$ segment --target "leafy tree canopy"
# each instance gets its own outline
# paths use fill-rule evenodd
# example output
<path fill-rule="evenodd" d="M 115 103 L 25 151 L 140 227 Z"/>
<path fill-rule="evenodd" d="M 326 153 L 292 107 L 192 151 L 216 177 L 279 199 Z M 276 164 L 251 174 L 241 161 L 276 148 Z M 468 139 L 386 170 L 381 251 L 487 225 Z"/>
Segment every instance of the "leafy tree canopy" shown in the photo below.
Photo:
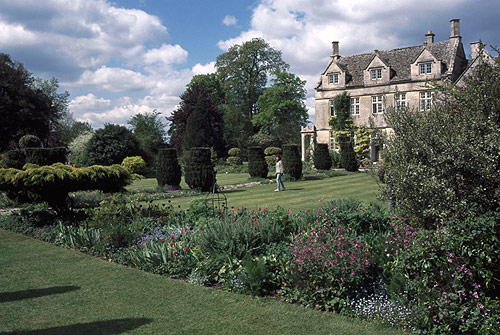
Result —
<path fill-rule="evenodd" d="M 159 150 L 165 143 L 166 136 L 165 123 L 160 120 L 161 113 L 156 111 L 150 112 L 152 113 L 136 114 L 127 122 L 131 127 L 134 136 L 138 142 L 141 149 L 147 158 L 148 162 L 151 163 L 156 156 Z"/>
<path fill-rule="evenodd" d="M 265 89 L 263 93 L 258 99 L 259 107 L 259 113 L 255 115 L 252 121 L 253 125 L 259 128 L 259 132 L 274 136 L 282 143 L 290 143 L 297 142 L 300 138 L 300 127 L 307 125 L 308 115 L 304 102 L 306 95 L 306 91 L 304 87 L 306 82 L 301 80 L 295 74 L 284 72 L 278 72 L 273 80 L 272 86 Z"/>

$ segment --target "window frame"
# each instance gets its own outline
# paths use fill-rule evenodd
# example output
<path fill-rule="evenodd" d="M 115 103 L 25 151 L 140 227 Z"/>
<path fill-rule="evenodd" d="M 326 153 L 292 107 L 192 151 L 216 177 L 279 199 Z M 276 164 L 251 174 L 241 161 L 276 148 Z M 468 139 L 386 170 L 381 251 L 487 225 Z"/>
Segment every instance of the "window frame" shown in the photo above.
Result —
<path fill-rule="evenodd" d="M 328 104 L 329 112 L 330 117 L 334 117 L 336 116 L 336 112 L 334 104 L 334 100 L 329 100 L 329 106 Z"/>
<path fill-rule="evenodd" d="M 375 115 L 379 114 L 383 114 L 383 96 L 381 95 L 376 95 L 372 96 L 372 114 Z"/>
<path fill-rule="evenodd" d="M 407 107 L 407 96 L 406 92 L 402 92 L 404 93 L 399 93 L 395 94 L 394 99 L 395 97 L 395 106 L 398 111 Z"/>
<path fill-rule="evenodd" d="M 428 62 L 429 63 L 420 63 L 419 66 L 419 73 L 420 75 L 424 75 L 431 74 L 432 72 L 432 63 Z"/>
<path fill-rule="evenodd" d="M 382 68 L 373 68 L 375 69 L 370 69 L 370 76 L 371 80 L 378 80 L 382 79 Z"/>
<path fill-rule="evenodd" d="M 332 84 L 335 85 L 339 83 L 339 73 L 337 72 L 333 72 L 335 73 L 330 73 L 327 75 L 328 79 L 328 84 Z"/>
<path fill-rule="evenodd" d="M 359 116 L 360 114 L 360 97 L 352 97 L 350 101 L 350 115 L 353 116 Z"/>
<path fill-rule="evenodd" d="M 419 92 L 419 110 L 422 111 L 429 111 L 432 105 L 432 92 L 430 91 L 422 91 L 424 92 Z"/>

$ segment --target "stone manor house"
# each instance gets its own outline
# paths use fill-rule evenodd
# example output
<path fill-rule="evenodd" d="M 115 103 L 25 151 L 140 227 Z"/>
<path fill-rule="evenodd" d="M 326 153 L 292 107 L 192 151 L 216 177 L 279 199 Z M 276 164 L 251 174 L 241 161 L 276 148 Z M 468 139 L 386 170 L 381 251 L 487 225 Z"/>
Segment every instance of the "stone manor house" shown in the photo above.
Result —
<path fill-rule="evenodd" d="M 351 115 L 355 124 L 377 129 L 384 133 L 391 132 L 384 118 L 384 111 L 388 106 L 416 108 L 422 111 L 428 110 L 432 104 L 433 94 L 428 84 L 430 80 L 459 82 L 469 70 L 471 65 L 479 55 L 479 42 L 471 43 L 471 59 L 467 60 L 461 40 L 459 19 L 451 19 L 450 24 L 451 32 L 448 40 L 438 42 L 434 40 L 435 35 L 430 30 L 425 36 L 425 42 L 420 45 L 389 50 L 375 50 L 369 53 L 347 56 L 339 56 L 339 41 L 332 42 L 333 51 L 330 60 L 315 89 L 315 127 L 302 127 L 302 159 L 305 160 L 305 138 L 309 135 L 319 143 L 328 143 L 331 150 L 336 150 L 335 139 L 328 123 L 329 117 L 336 115 L 332 104 L 336 96 L 346 92 L 350 95 L 351 100 L 350 107 Z M 381 149 L 372 138 L 369 156 L 372 161 L 379 161 Z"/>

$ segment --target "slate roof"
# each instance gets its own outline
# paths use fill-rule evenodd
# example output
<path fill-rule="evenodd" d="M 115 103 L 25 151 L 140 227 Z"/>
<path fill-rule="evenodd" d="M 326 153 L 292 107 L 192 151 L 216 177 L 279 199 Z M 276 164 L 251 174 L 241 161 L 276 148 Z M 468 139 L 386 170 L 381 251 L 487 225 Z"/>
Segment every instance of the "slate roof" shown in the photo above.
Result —
<path fill-rule="evenodd" d="M 411 66 L 425 48 L 437 59 L 444 63 L 443 74 L 451 73 L 455 64 L 454 63 L 460 43 L 459 39 L 455 38 L 426 45 L 425 44 L 416 46 L 406 47 L 389 50 L 378 50 L 368 53 L 341 57 L 336 60 L 331 60 L 327 67 L 328 70 L 332 62 L 336 62 L 346 73 L 346 87 L 363 86 L 364 82 L 364 77 L 363 73 L 375 56 L 377 55 L 392 68 L 390 82 L 411 81 Z M 321 88 L 321 79 L 319 83 L 317 88 Z"/>

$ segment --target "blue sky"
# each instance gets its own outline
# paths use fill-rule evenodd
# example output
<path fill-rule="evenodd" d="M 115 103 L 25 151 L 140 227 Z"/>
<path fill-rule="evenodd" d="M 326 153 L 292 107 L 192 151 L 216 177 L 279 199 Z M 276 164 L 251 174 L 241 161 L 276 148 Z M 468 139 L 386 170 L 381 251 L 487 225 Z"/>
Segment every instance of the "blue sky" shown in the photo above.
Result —
<path fill-rule="evenodd" d="M 0 52 L 9 54 L 36 76 L 48 79 L 53 76 L 59 79 L 61 89 L 70 92 L 70 110 L 76 119 L 90 122 L 95 128 L 107 123 L 125 124 L 134 114 L 156 110 L 166 117 L 176 108 L 179 98 L 193 75 L 213 72 L 216 57 L 235 44 L 240 44 L 254 37 L 262 37 L 274 48 L 282 51 L 283 59 L 291 65 L 290 70 L 305 80 L 308 93 L 306 103 L 312 120 L 314 113 L 314 87 L 328 62 L 331 51 L 331 41 L 340 41 L 340 55 L 346 55 L 422 44 L 429 29 L 436 34 L 435 41 L 448 39 L 450 32 L 450 19 L 459 18 L 465 51 L 470 52 L 469 43 L 481 39 L 488 44 L 500 45 L 500 26 L 497 22 L 500 11 L 500 1 L 494 0 L 304 0 L 46 0 L 0 0 Z"/>

